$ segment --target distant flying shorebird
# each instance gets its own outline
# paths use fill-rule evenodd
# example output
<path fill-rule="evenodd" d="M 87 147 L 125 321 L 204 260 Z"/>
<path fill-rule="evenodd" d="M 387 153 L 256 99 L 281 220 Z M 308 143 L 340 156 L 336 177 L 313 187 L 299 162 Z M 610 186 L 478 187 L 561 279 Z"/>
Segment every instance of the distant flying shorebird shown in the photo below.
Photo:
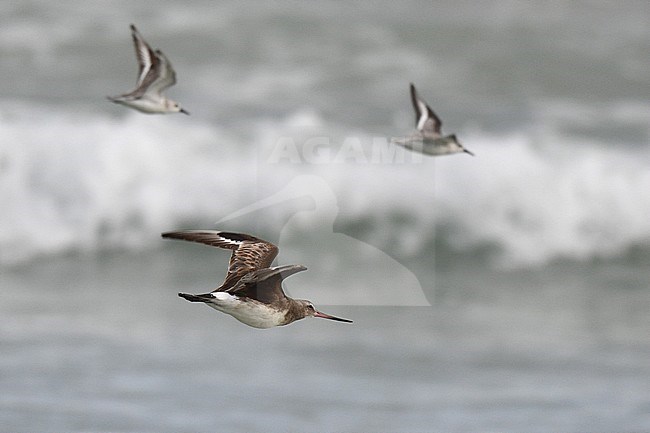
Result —
<path fill-rule="evenodd" d="M 112 101 L 130 107 L 142 112 L 151 114 L 178 113 L 190 114 L 177 103 L 165 97 L 162 92 L 176 83 L 176 74 L 170 62 L 160 50 L 152 50 L 132 23 L 131 28 L 139 69 L 136 88 L 127 94 L 107 98 Z"/>
<path fill-rule="evenodd" d="M 473 156 L 474 154 L 465 148 L 459 143 L 455 134 L 446 136 L 442 136 L 441 129 L 442 122 L 425 101 L 420 98 L 414 86 L 411 82 L 410 89 L 412 102 L 416 115 L 416 130 L 411 136 L 403 138 L 396 138 L 391 141 L 413 151 L 419 152 L 428 155 L 437 156 L 464 152 Z"/>
<path fill-rule="evenodd" d="M 309 316 L 351 323 L 351 320 L 336 317 L 317 311 L 310 301 L 293 299 L 286 296 L 282 288 L 282 281 L 295 273 L 306 270 L 306 266 L 296 265 L 270 266 L 278 253 L 278 248 L 273 244 L 258 238 L 245 234 L 213 231 L 209 230 L 188 230 L 163 233 L 162 238 L 180 239 L 233 250 L 230 260 L 226 278 L 220 287 L 209 293 L 195 295 L 184 293 L 177 294 L 191 302 L 201 302 L 217 310 L 230 315 L 241 322 L 255 328 L 268 328 L 285 325 Z"/>

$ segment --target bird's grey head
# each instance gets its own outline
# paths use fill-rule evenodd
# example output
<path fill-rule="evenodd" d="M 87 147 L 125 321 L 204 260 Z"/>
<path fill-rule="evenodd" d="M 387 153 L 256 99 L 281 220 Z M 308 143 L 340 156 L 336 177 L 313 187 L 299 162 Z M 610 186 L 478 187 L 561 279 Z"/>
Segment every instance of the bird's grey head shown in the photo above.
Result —
<path fill-rule="evenodd" d="M 470 155 L 474 156 L 474 154 L 470 151 L 465 148 L 464 147 L 458 140 L 455 134 L 451 134 L 445 138 L 452 152 L 450 153 L 458 153 L 462 152 L 467 153 Z"/>
<path fill-rule="evenodd" d="M 304 315 L 301 317 L 308 317 L 308 316 L 328 319 L 338 321 L 349 323 L 353 322 L 350 320 L 337 317 L 326 314 L 319 311 L 315 308 L 311 301 L 305 300 L 296 300 L 301 306 Z"/>

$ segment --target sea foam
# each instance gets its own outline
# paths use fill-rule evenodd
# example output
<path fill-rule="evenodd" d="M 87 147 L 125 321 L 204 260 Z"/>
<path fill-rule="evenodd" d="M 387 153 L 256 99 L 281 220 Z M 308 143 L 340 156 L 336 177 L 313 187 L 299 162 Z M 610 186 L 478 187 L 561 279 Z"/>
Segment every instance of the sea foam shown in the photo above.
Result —
<path fill-rule="evenodd" d="M 469 128 L 458 132 L 462 142 L 477 156 L 459 155 L 436 158 L 425 158 L 392 150 L 387 138 L 329 123 L 313 110 L 301 110 L 279 119 L 257 119 L 249 131 L 236 133 L 198 119 L 128 113 L 118 119 L 98 113 L 68 112 L 16 101 L 0 112 L 0 128 L 3 136 L 0 161 L 0 264 L 20 263 L 38 256 L 73 251 L 96 251 L 109 248 L 148 248 L 156 245 L 162 231 L 199 224 L 200 228 L 243 229 L 232 222 L 216 228 L 213 223 L 279 192 L 282 204 L 257 211 L 253 230 L 276 234 L 305 205 L 291 199 L 309 198 L 311 212 L 301 212 L 298 220 L 306 230 L 334 217 L 337 223 L 371 243 L 402 259 L 425 253 L 438 236 L 462 252 L 492 246 L 496 262 L 509 266 L 534 265 L 565 257 L 579 260 L 620 255 L 631 247 L 650 244 L 650 176 L 647 147 L 615 146 L 565 135 L 561 129 L 530 129 L 498 134 Z M 292 146 L 293 158 L 268 158 L 280 146 Z M 319 152 L 320 159 L 309 160 L 303 156 L 309 140 L 319 140 L 310 152 Z"/>

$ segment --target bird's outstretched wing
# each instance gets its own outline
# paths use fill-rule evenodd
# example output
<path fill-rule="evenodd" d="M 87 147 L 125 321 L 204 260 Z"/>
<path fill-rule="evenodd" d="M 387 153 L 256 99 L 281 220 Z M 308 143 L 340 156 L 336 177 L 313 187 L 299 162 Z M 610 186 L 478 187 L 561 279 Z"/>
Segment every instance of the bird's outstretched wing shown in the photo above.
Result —
<path fill-rule="evenodd" d="M 160 50 L 156 50 L 155 54 L 158 60 L 156 78 L 148 86 L 151 92 L 157 93 L 159 95 L 166 89 L 170 87 L 176 83 L 176 74 L 170 62 L 164 54 Z"/>
<path fill-rule="evenodd" d="M 196 242 L 233 251 L 230 259 L 227 276 L 223 284 L 214 291 L 228 291 L 236 285 L 245 275 L 258 270 L 269 268 L 278 253 L 278 249 L 274 244 L 246 234 L 205 230 L 188 230 L 163 233 L 162 237 Z"/>
<path fill-rule="evenodd" d="M 416 129 L 423 133 L 426 134 L 441 136 L 441 128 L 442 122 L 425 101 L 420 98 L 412 82 L 410 85 L 410 90 L 412 102 L 416 115 Z"/>
<path fill-rule="evenodd" d="M 122 95 L 136 98 L 142 96 L 147 90 L 151 84 L 157 80 L 160 73 L 161 61 L 159 57 L 153 49 L 148 44 L 141 35 L 135 26 L 131 23 L 131 29 L 134 45 L 136 57 L 138 64 L 138 77 L 136 83 L 136 88 L 128 94 Z"/>
<path fill-rule="evenodd" d="M 282 288 L 282 281 L 286 278 L 296 273 L 307 270 L 304 265 L 283 265 L 274 267 L 260 269 L 249 273 L 242 277 L 228 292 L 235 295 L 251 298 L 263 303 L 277 305 L 282 303 L 286 296 Z"/>

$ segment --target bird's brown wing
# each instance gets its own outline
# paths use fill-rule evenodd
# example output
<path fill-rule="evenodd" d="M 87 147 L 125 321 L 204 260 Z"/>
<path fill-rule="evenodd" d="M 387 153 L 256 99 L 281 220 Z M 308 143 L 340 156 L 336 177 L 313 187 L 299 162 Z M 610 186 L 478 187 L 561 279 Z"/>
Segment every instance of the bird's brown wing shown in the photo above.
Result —
<path fill-rule="evenodd" d="M 262 303 L 280 305 L 287 298 L 282 288 L 282 281 L 286 278 L 296 273 L 308 269 L 302 265 L 284 265 L 270 268 L 259 269 L 246 275 L 239 280 L 236 285 L 229 290 L 229 293 L 257 300 Z"/>
<path fill-rule="evenodd" d="M 184 231 L 169 232 L 161 234 L 163 238 L 172 238 L 201 243 L 216 247 L 233 250 L 230 260 L 227 275 L 223 283 L 216 291 L 229 291 L 244 276 L 254 271 L 270 267 L 278 253 L 278 249 L 274 244 L 246 234 L 205 230 L 188 230 Z"/>

